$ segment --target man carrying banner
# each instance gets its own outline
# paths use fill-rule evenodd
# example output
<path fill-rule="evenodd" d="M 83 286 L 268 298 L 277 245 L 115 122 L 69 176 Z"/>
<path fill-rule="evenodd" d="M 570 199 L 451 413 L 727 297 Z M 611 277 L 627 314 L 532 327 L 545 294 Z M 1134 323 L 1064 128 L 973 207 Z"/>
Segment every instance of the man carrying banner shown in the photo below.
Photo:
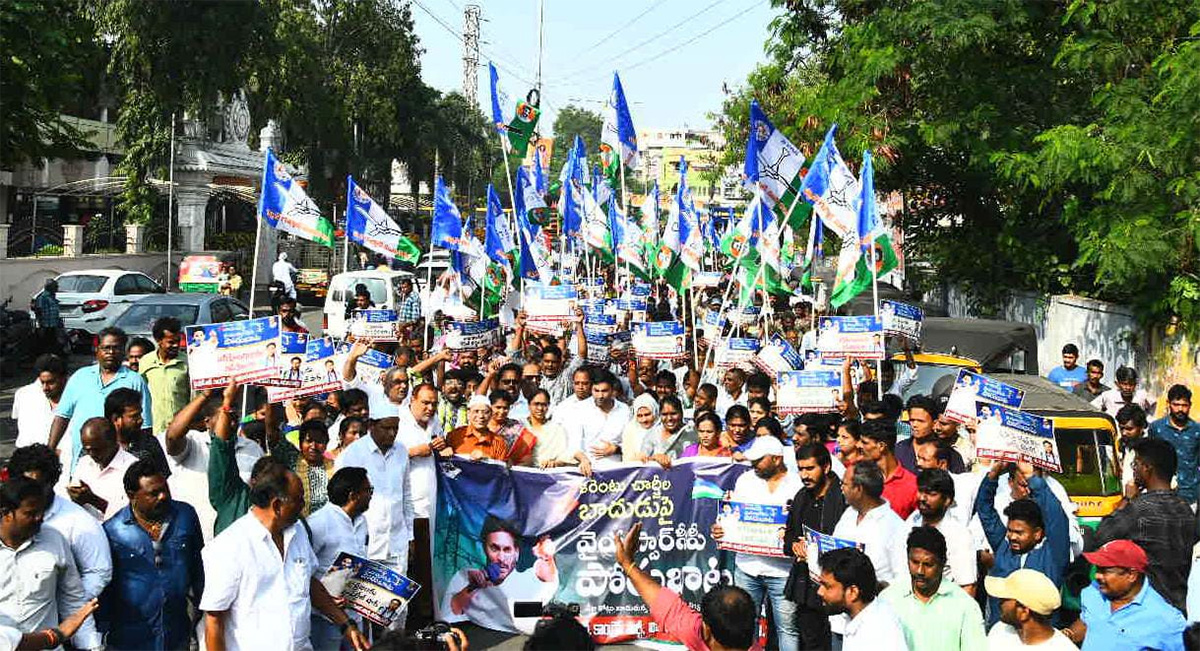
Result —
<path fill-rule="evenodd" d="M 793 562 L 787 558 L 772 558 L 738 551 L 735 558 L 735 584 L 748 591 L 756 607 L 765 603 L 772 610 L 779 651 L 799 651 L 799 634 L 796 618 L 796 604 L 785 596 L 785 587 Z M 752 465 L 754 471 L 743 473 L 736 481 L 729 501 L 786 507 L 804 485 L 797 475 L 789 473 L 782 457 L 786 452 L 782 443 L 773 436 L 757 437 L 745 454 Z M 724 530 L 720 524 L 713 524 L 711 536 L 718 541 L 724 536 Z"/>

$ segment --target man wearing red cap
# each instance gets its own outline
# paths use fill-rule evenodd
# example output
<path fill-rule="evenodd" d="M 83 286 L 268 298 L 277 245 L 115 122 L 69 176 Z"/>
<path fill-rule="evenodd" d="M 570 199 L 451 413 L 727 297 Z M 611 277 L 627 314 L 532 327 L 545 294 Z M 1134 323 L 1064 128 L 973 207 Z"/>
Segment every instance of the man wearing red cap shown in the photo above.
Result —
<path fill-rule="evenodd" d="M 1148 560 L 1144 550 L 1132 541 L 1123 539 L 1108 542 L 1093 552 L 1083 554 L 1086 560 L 1096 566 L 1096 580 L 1081 593 L 1081 618 L 1062 632 L 1074 642 L 1081 643 L 1082 651 L 1102 651 L 1150 648 L 1166 651 L 1183 651 L 1182 635 L 1186 622 L 1181 613 L 1161 596 L 1145 578 Z"/>

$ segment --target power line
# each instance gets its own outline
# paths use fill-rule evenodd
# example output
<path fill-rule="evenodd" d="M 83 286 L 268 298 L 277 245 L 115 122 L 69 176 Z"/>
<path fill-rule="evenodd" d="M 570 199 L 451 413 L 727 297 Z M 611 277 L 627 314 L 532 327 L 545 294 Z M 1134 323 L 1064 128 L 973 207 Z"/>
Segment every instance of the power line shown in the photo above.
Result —
<path fill-rule="evenodd" d="M 662 2 L 653 3 L 639 14 L 597 41 L 571 58 L 576 60 L 605 43 L 611 38 L 664 3 Z"/>
<path fill-rule="evenodd" d="M 638 49 L 671 32 L 681 26 L 697 18 L 727 0 L 714 0 L 713 2 L 663 31 L 630 47 L 615 55 L 596 64 L 589 65 L 585 66 L 563 76 L 571 77 L 595 68 L 601 66 L 607 65 L 608 63 L 619 59 L 625 55 Z"/>
<path fill-rule="evenodd" d="M 710 34 L 720 28 L 746 15 L 748 10 L 764 4 L 770 0 L 762 0 L 744 9 L 687 40 L 643 59 L 633 64 L 620 67 L 622 72 L 632 70 L 657 60 Z M 607 75 L 607 73 L 603 73 L 581 80 L 599 79 Z"/>

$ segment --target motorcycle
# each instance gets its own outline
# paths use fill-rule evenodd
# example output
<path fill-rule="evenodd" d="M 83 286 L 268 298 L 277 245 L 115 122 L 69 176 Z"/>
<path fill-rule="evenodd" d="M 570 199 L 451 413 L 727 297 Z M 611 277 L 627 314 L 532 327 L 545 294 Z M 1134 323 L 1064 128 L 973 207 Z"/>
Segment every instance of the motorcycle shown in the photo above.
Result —
<path fill-rule="evenodd" d="M 9 309 L 12 300 L 10 296 L 0 304 L 0 374 L 7 376 L 14 374 L 20 364 L 33 358 L 37 347 L 30 344 L 36 339 L 36 328 L 28 312 Z"/>

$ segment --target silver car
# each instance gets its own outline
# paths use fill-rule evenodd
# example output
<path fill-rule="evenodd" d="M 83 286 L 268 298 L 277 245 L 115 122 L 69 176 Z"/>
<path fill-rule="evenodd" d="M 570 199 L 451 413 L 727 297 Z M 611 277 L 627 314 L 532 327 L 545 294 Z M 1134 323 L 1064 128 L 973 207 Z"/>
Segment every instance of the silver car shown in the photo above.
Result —
<path fill-rule="evenodd" d="M 249 318 L 249 309 L 235 298 L 214 294 L 191 293 L 183 294 L 172 293 L 145 297 L 131 305 L 125 312 L 115 319 L 109 324 L 123 329 L 130 337 L 141 336 L 152 340 L 152 325 L 159 318 L 168 316 L 177 318 L 183 326 L 219 323 Z"/>

